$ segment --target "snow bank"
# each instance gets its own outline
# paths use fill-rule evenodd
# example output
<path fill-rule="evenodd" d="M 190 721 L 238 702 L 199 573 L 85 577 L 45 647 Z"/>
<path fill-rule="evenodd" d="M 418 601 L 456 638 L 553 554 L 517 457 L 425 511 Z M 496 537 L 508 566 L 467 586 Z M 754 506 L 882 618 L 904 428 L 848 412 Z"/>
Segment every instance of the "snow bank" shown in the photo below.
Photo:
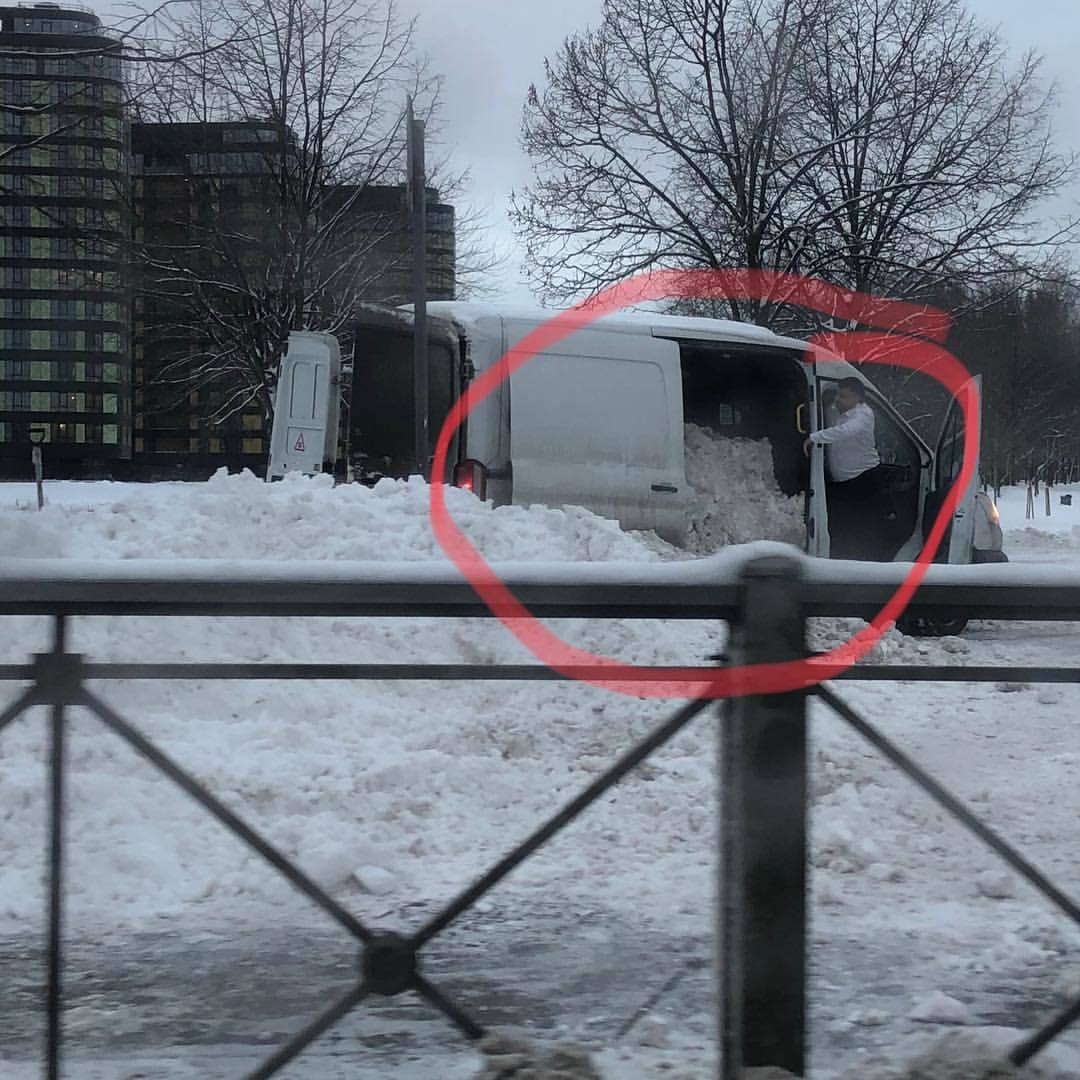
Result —
<path fill-rule="evenodd" d="M 910 1037 L 887 1057 L 875 1055 L 857 1070 L 844 1074 L 844 1080 L 1074 1080 L 1080 1073 L 1080 1053 L 1069 1047 L 1053 1043 L 1041 1051 L 1034 1061 L 1022 1067 L 1011 1064 L 1007 1059 L 1008 1053 L 1026 1033 L 1014 1029 L 997 1027 L 981 1027 L 976 1030 L 954 1031 L 944 1035 Z"/>
<path fill-rule="evenodd" d="M 144 682 L 104 684 L 98 691 L 346 902 L 391 907 L 414 898 L 445 898 L 668 714 L 670 703 L 635 700 L 572 684 L 502 684 L 188 683 Z M 269 486 L 248 475 L 220 475 L 204 485 L 103 485 L 103 503 L 71 499 L 38 511 L 0 510 L 0 546 L 10 555 L 81 559 L 410 560 L 429 565 L 445 561 L 429 526 L 427 488 L 420 482 L 383 481 L 372 489 L 297 477 Z M 208 818 L 95 722 L 80 718 L 72 742 L 73 913 L 87 920 L 140 920 L 193 904 L 282 902 L 287 889 Z M 668 918 L 696 918 L 708 889 L 714 852 L 713 733 L 702 719 L 575 825 L 574 841 L 563 840 L 521 872 L 643 910 L 652 904 Z M 488 621 L 315 619 L 96 619 L 73 620 L 73 646 L 94 659 L 523 663 L 532 659 L 503 627 Z M 632 535 L 584 510 L 489 506 L 463 491 L 446 492 L 456 522 L 491 561 L 654 563 L 677 554 L 653 536 Z M 879 773 L 831 721 L 823 721 L 815 766 L 817 865 L 833 875 L 889 874 L 888 861 L 869 839 L 851 831 L 876 800 L 895 805 L 871 783 Z M 8 794 L 0 838 L 0 919 L 27 920 L 38 915 L 40 848 L 22 841 L 40 831 L 43 727 L 26 719 L 0 737 L 0 784 Z M 702 664 L 723 647 L 724 627 L 714 622 L 559 620 L 556 630 L 577 645 L 637 664 Z M 0 657 L 18 661 L 47 641 L 44 619 L 0 619 Z M 892 632 L 869 659 L 918 660 L 929 647 Z M 812 626 L 812 644 L 825 649 L 856 632 L 856 621 L 830 620 Z M 764 467 L 762 447 L 747 443 L 739 481 Z M 758 521 L 780 521 L 772 501 Z M 670 911 L 671 881 L 685 899 Z M 627 879 L 635 880 L 632 900 L 624 895 Z"/>
<path fill-rule="evenodd" d="M 1080 484 L 1051 487 L 1051 514 L 1046 516 L 1045 489 L 1041 487 L 1034 503 L 1034 518 L 1026 519 L 1026 488 L 1022 485 L 1014 485 L 1003 489 L 997 503 L 1003 529 L 1009 539 L 1014 534 L 1023 539 L 1034 540 L 1057 536 L 1067 541 L 1075 538 L 1080 524 Z M 1061 506 L 1060 496 L 1072 494 L 1072 506 Z"/>
<path fill-rule="evenodd" d="M 711 552 L 722 546 L 761 540 L 771 540 L 803 546 L 805 534 L 804 501 L 801 496 L 786 496 L 777 488 L 771 446 L 767 439 L 725 438 L 708 428 L 688 423 L 685 427 L 685 464 L 687 480 L 695 493 L 689 512 L 688 548 L 699 553 Z"/>
<path fill-rule="evenodd" d="M 331 477 L 294 477 L 269 485 L 247 472 L 231 476 L 222 471 L 206 483 L 183 485 L 107 485 L 107 499 L 101 503 L 53 502 L 51 497 L 42 513 L 0 513 L 0 552 L 10 555 L 91 558 L 198 558 L 296 560 L 445 560 L 428 522 L 428 487 L 421 481 L 382 481 L 372 489 L 359 484 L 334 487 Z M 669 546 L 645 534 L 627 534 L 615 523 L 578 508 L 502 507 L 496 511 L 467 492 L 448 488 L 446 501 L 456 523 L 490 561 L 602 561 L 656 559 Z"/>
<path fill-rule="evenodd" d="M 102 684 L 99 692 L 343 901 L 360 909 L 447 898 L 667 714 L 671 707 L 562 684 L 506 684 L 187 683 Z M 270 486 L 248 476 L 218 476 L 206 484 L 108 487 L 102 504 L 74 499 L 37 510 L 0 510 L 0 549 L 9 555 L 81 559 L 413 560 L 424 564 L 446 563 L 428 522 L 428 492 L 424 484 L 386 481 L 372 489 L 298 477 Z M 78 717 L 71 742 L 71 917 L 77 923 L 141 921 L 196 906 L 304 907 L 285 884 L 94 720 Z M 315 619 L 84 619 L 73 620 L 72 645 L 95 659 L 518 662 L 533 660 L 503 628 L 488 621 Z M 576 826 L 573 844 L 564 839 L 520 874 L 577 892 L 592 878 L 613 895 L 623 892 L 616 867 L 642 867 L 659 905 L 670 874 L 685 882 L 691 896 L 707 888 L 712 838 L 710 732 L 685 734 L 641 776 Z M 446 494 L 455 520 L 489 560 L 528 562 L 657 562 L 672 550 L 654 537 L 634 536 L 583 510 L 491 506 L 453 489 Z M 39 718 L 25 718 L 0 736 L 0 787 L 6 792 L 0 834 L 0 921 L 35 920 L 40 912 L 41 845 L 24 843 L 42 829 L 44 730 Z M 563 619 L 557 629 L 577 644 L 637 663 L 703 663 L 724 644 L 722 625 L 619 623 Z M 0 619 L 0 658 L 20 661 L 48 640 L 45 619 Z"/>

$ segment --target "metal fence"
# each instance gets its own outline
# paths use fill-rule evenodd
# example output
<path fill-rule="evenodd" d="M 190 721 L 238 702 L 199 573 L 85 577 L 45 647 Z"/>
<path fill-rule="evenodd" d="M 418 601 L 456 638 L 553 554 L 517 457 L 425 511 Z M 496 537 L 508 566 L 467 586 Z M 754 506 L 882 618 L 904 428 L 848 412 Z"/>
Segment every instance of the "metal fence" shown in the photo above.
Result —
<path fill-rule="evenodd" d="M 356 984 L 250 1072 L 249 1079 L 273 1076 L 367 998 L 413 993 L 444 1015 L 470 1042 L 485 1035 L 484 1019 L 440 989 L 422 971 L 423 949 L 517 867 L 697 716 L 717 708 L 721 819 L 717 930 L 721 1074 L 734 1080 L 749 1066 L 776 1066 L 802 1077 L 806 1072 L 807 699 L 816 696 L 1079 926 L 1080 906 L 826 684 L 802 692 L 683 704 L 421 926 L 405 930 L 378 930 L 349 911 L 87 685 L 108 680 L 341 680 L 573 680 L 587 669 L 554 672 L 541 665 L 95 662 L 68 649 L 67 622 L 74 616 L 304 616 L 491 617 L 469 586 L 444 569 L 416 565 L 102 564 L 13 561 L 0 565 L 0 614 L 49 615 L 54 624 L 53 647 L 27 663 L 0 665 L 0 678 L 27 685 L 0 713 L 0 732 L 35 705 L 49 710 L 48 869 L 44 1074 L 52 1080 L 60 1076 L 63 1034 L 65 794 L 68 709 L 85 708 L 270 864 L 358 941 L 361 958 Z M 516 596 L 541 618 L 720 619 L 733 626 L 724 663 L 766 663 L 804 657 L 808 617 L 870 615 L 882 606 L 903 576 L 903 568 L 762 558 L 744 564 L 730 558 L 648 567 L 498 568 Z M 974 619 L 1080 620 L 1080 575 L 1059 570 L 934 567 L 911 605 L 916 614 L 959 609 Z M 1079 682 L 1080 668 L 1003 668 L 861 665 L 841 677 L 865 680 Z M 1080 1017 L 1080 998 L 1010 1052 L 1013 1063 L 1025 1062 Z"/>

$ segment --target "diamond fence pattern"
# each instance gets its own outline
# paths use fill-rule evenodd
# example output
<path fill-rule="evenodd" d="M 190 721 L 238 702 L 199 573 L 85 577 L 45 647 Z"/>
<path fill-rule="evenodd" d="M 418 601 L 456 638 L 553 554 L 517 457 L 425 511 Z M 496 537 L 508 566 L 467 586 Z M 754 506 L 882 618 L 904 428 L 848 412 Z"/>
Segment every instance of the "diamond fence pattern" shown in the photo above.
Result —
<path fill-rule="evenodd" d="M 684 703 L 428 920 L 408 933 L 376 929 L 351 913 L 86 684 L 109 679 L 356 678 L 538 680 L 575 678 L 574 670 L 557 674 L 537 665 L 96 664 L 67 649 L 68 616 L 97 611 L 86 599 L 77 603 L 49 600 L 55 627 L 53 648 L 29 664 L 0 666 L 0 678 L 30 682 L 0 714 L 0 732 L 33 707 L 46 706 L 49 716 L 47 929 L 44 1076 L 60 1078 L 63 1046 L 63 932 L 67 710 L 83 708 L 153 765 L 351 935 L 359 948 L 356 983 L 245 1076 L 251 1080 L 273 1076 L 368 998 L 413 993 L 442 1015 L 471 1043 L 485 1036 L 484 1022 L 422 974 L 423 948 L 648 757 L 707 710 L 717 718 L 722 812 L 719 910 L 721 1071 L 726 1080 L 736 1080 L 747 1066 L 772 1066 L 805 1076 L 806 938 L 806 702 L 815 696 L 1078 926 L 1080 906 L 828 685 L 805 692 L 734 699 L 717 707 L 705 699 Z M 806 591 L 798 564 L 772 557 L 747 565 L 738 584 L 738 602 L 722 613 L 733 623 L 730 655 L 715 658 L 722 663 L 767 663 L 805 655 Z M 1080 669 L 918 668 L 860 665 L 858 679 L 973 681 L 1006 678 L 1080 683 Z M 1029 1060 L 1080 1017 L 1079 998 L 1014 1048 L 1009 1056 L 1016 1065 Z M 1056 617 L 1080 617 L 1080 588 L 1071 607 L 1059 605 Z M 569 586 L 559 594 L 578 612 L 588 609 L 588 597 L 565 599 Z M 1003 610 L 1031 615 L 1021 597 Z M 1001 592 L 983 601 L 1001 614 Z M 638 607 L 639 617 L 655 617 L 655 604 Z M 18 605 L 5 604 L 0 586 L 0 614 Z M 457 606 L 439 613 L 460 614 Z"/>

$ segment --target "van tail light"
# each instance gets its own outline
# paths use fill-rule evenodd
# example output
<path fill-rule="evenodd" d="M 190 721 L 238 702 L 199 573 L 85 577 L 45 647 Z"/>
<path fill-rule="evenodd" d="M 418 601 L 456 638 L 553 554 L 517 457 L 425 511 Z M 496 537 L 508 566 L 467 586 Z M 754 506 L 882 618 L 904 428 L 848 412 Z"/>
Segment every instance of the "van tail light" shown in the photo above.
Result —
<path fill-rule="evenodd" d="M 453 486 L 470 491 L 482 500 L 486 499 L 487 471 L 484 465 L 478 461 L 470 459 L 457 464 L 454 469 L 453 478 Z"/>

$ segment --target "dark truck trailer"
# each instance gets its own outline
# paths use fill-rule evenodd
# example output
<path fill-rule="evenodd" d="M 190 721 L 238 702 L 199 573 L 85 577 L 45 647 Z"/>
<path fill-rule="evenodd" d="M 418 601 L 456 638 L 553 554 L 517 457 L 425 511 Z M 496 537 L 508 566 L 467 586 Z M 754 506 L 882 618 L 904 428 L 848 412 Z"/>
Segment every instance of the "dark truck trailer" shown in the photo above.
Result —
<path fill-rule="evenodd" d="M 365 308 L 353 329 L 351 378 L 347 398 L 346 455 L 353 479 L 371 485 L 383 477 L 404 478 L 418 473 L 415 457 L 415 410 L 413 322 L 410 310 Z M 424 464 L 424 475 L 428 475 L 438 433 L 469 377 L 463 362 L 464 344 L 450 319 L 428 315 L 428 459 Z M 459 439 L 456 435 L 449 461 L 456 463 Z"/>

